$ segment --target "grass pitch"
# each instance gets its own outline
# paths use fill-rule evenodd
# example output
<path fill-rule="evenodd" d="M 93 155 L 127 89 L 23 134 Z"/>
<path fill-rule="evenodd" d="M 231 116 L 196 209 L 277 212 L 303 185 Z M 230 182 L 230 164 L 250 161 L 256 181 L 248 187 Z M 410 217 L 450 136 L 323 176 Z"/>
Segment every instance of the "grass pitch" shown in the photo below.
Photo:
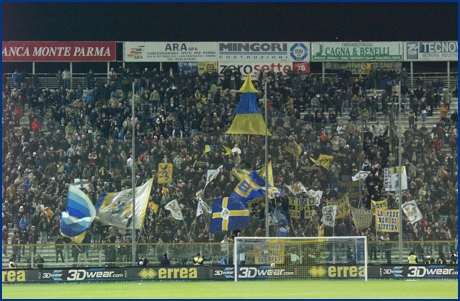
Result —
<path fill-rule="evenodd" d="M 16 285 L 2 285 L 2 299 L 61 299 L 65 298 L 70 299 L 76 298 L 81 299 L 220 299 L 228 298 L 243 299 L 276 299 L 280 298 L 287 299 L 391 299 L 458 299 L 458 280 L 413 281 L 395 280 L 344 281 L 340 280 L 322 281 L 309 281 L 262 281 L 228 282 L 174 282 L 170 281 L 160 282 L 85 283 L 22 284 Z"/>

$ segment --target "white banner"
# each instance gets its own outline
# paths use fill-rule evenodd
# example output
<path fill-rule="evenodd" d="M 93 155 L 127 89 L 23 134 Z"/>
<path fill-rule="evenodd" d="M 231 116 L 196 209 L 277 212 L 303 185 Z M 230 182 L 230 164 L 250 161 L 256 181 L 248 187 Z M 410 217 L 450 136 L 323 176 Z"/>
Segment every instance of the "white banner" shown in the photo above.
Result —
<path fill-rule="evenodd" d="M 398 191 L 400 183 L 399 184 L 400 179 L 399 172 L 399 167 L 396 167 L 392 168 L 384 168 L 384 187 L 386 191 Z M 407 177 L 406 170 L 404 166 L 402 166 L 401 185 L 401 190 L 407 190 Z"/>
<path fill-rule="evenodd" d="M 324 61 L 399 61 L 403 60 L 403 42 L 311 42 L 311 61 L 319 62 Z"/>
<path fill-rule="evenodd" d="M 310 42 L 218 42 L 218 58 L 220 61 L 233 62 L 271 62 L 275 61 L 286 62 L 310 62 Z"/>
<path fill-rule="evenodd" d="M 327 205 L 329 206 L 324 206 L 322 209 L 322 220 L 321 220 L 325 225 L 330 227 L 334 227 L 336 212 L 337 214 L 337 205 Z"/>
<path fill-rule="evenodd" d="M 217 42 L 124 42 L 124 61 L 129 62 L 182 62 L 217 61 Z"/>
<path fill-rule="evenodd" d="M 105 225 L 113 225 L 122 229 L 126 229 L 131 227 L 133 209 L 132 208 L 133 201 L 132 194 L 132 189 L 128 189 L 120 192 L 112 193 L 108 193 L 103 199 L 102 204 L 97 213 L 96 219 Z M 135 220 L 135 228 L 140 230 L 142 225 L 143 227 L 145 217 L 146 209 L 153 181 L 153 179 L 151 179 L 140 187 L 136 187 Z"/>
<path fill-rule="evenodd" d="M 182 212 L 177 200 L 175 199 L 165 205 L 165 209 L 169 210 L 174 218 L 178 220 L 184 220 Z"/>
<path fill-rule="evenodd" d="M 412 224 L 416 222 L 417 222 L 423 218 L 423 216 L 418 207 L 415 201 L 410 201 L 408 202 L 407 202 L 402 205 L 402 209 Z"/>
<path fill-rule="evenodd" d="M 370 173 L 370 171 L 359 171 L 359 172 L 352 176 L 352 181 L 354 181 L 365 180 Z"/>
<path fill-rule="evenodd" d="M 205 186 L 203 190 L 205 190 L 208 184 L 217 177 L 221 170 L 222 170 L 223 166 L 222 164 L 218 169 L 208 169 L 207 172 L 206 182 Z"/>
<path fill-rule="evenodd" d="M 458 41 L 434 41 L 430 42 L 404 42 L 404 60 L 407 61 L 458 61 Z"/>

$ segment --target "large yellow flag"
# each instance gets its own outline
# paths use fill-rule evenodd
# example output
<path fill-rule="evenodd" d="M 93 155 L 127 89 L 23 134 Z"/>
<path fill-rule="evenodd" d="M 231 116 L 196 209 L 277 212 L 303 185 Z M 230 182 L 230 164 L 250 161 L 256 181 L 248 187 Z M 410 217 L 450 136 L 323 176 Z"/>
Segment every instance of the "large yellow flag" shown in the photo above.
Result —
<path fill-rule="evenodd" d="M 172 183 L 173 177 L 173 164 L 171 163 L 159 163 L 158 168 L 158 184 Z"/>
<path fill-rule="evenodd" d="M 316 164 L 318 164 L 325 168 L 327 170 L 329 170 L 331 160 L 335 157 L 324 154 L 320 154 L 320 155 L 317 160 L 316 160 L 311 157 L 309 158 Z"/>
<path fill-rule="evenodd" d="M 296 157 L 297 159 L 300 156 L 301 152 L 302 151 L 300 146 L 293 140 L 286 146 L 284 150 L 290 153 Z"/>

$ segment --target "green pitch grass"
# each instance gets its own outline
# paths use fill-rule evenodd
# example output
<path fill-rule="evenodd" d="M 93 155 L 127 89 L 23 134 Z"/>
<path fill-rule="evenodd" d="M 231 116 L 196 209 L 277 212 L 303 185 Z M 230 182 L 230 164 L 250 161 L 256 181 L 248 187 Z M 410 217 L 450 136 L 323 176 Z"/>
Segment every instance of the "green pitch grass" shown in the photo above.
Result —
<path fill-rule="evenodd" d="M 237 299 L 264 298 L 275 299 L 280 298 L 313 299 L 328 299 L 332 298 L 339 299 L 388 299 L 392 298 L 403 299 L 444 299 L 448 298 L 458 299 L 458 280 L 418 281 L 392 280 L 346 281 L 335 280 L 328 281 L 304 281 L 255 281 L 237 282 L 142 282 L 104 283 L 86 283 L 82 284 L 72 283 L 2 285 L 2 299 L 25 299 L 29 298 L 40 299 L 60 299 L 64 298 L 95 299 L 107 298 L 147 299 L 214 299 L 233 298 Z"/>

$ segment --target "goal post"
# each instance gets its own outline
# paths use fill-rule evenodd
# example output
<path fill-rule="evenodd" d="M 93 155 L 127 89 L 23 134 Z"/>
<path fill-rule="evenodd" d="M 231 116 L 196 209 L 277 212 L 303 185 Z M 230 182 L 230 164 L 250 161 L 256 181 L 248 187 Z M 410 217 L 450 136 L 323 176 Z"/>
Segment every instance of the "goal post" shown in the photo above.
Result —
<path fill-rule="evenodd" d="M 335 237 L 243 237 L 239 236 L 234 239 L 234 276 L 235 282 L 243 280 L 287 280 L 291 279 L 302 280 L 331 279 L 355 279 L 367 281 L 367 268 L 368 264 L 367 257 L 367 236 Z"/>

